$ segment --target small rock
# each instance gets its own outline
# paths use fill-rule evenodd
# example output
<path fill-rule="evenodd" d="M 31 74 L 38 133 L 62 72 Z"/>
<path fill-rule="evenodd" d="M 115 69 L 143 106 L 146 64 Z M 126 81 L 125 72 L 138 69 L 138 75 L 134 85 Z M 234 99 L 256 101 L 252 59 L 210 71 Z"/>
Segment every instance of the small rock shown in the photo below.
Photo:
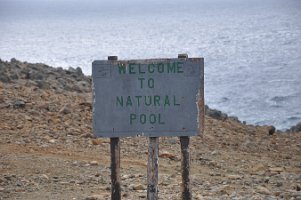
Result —
<path fill-rule="evenodd" d="M 82 133 L 81 130 L 75 128 L 69 127 L 71 128 L 67 128 L 67 134 L 70 135 L 80 135 Z M 66 127 L 67 127 L 71 126 L 66 124 L 68 123 L 65 123 Z"/>
<path fill-rule="evenodd" d="M 54 124 L 59 124 L 61 121 L 62 120 L 58 117 L 52 117 L 51 120 Z"/>
<path fill-rule="evenodd" d="M 35 82 L 37 86 L 38 87 L 42 89 L 49 89 L 50 85 L 47 81 L 43 80 L 36 80 Z"/>
<path fill-rule="evenodd" d="M 197 194 L 196 196 L 196 200 L 204 200 L 204 198 L 201 194 Z"/>
<path fill-rule="evenodd" d="M 86 138 L 95 138 L 95 135 L 94 135 L 90 133 L 85 133 L 81 135 L 81 137 Z M 92 140 L 91 143 L 92 145 Z"/>
<path fill-rule="evenodd" d="M 277 200 L 277 198 L 273 196 L 266 196 L 264 200 Z"/>
<path fill-rule="evenodd" d="M 88 163 L 92 166 L 96 166 L 99 165 L 98 161 L 90 161 L 90 163 Z"/>
<path fill-rule="evenodd" d="M 23 129 L 23 125 L 22 124 L 18 124 L 20 125 L 17 125 L 17 129 Z"/>
<path fill-rule="evenodd" d="M 129 197 L 129 194 L 128 193 L 124 193 L 122 196 L 125 198 Z"/>
<path fill-rule="evenodd" d="M 103 200 L 104 198 L 104 196 L 103 195 L 99 195 L 95 194 L 90 196 L 89 196 L 84 199 L 87 200 Z"/>
<path fill-rule="evenodd" d="M 67 114 L 71 113 L 71 108 L 69 107 L 72 107 L 68 104 L 67 104 L 62 108 L 60 108 L 62 109 L 58 112 L 63 114 Z"/>
<path fill-rule="evenodd" d="M 83 102 L 79 103 L 80 106 L 84 106 L 89 108 L 92 109 L 92 103 L 90 102 Z"/>
<path fill-rule="evenodd" d="M 52 139 L 51 140 L 50 138 L 49 143 L 53 143 L 52 144 L 56 142 L 56 140 Z"/>
<path fill-rule="evenodd" d="M 270 189 L 269 191 L 266 187 L 260 186 L 258 186 L 257 189 L 257 193 L 263 194 L 266 195 L 270 195 L 271 194 Z"/>
<path fill-rule="evenodd" d="M 241 123 L 241 121 L 237 118 L 239 117 L 233 116 L 229 116 L 228 119 L 229 119 L 236 122 Z"/>
<path fill-rule="evenodd" d="M 172 160 L 176 160 L 176 156 L 170 153 L 165 151 L 166 152 L 162 152 L 159 156 L 161 158 L 168 158 Z"/>
<path fill-rule="evenodd" d="M 24 108 L 26 104 L 24 101 L 20 100 L 15 100 L 17 101 L 13 102 L 13 108 Z"/>
<path fill-rule="evenodd" d="M 225 185 L 221 187 L 220 186 L 219 191 L 223 194 L 225 194 L 230 195 L 232 190 L 234 189 L 229 185 Z"/>
<path fill-rule="evenodd" d="M 121 178 L 122 180 L 126 180 L 136 177 L 133 175 L 126 174 L 122 176 Z"/>
<path fill-rule="evenodd" d="M 26 115 L 25 114 L 25 119 L 28 121 L 32 121 L 32 118 L 30 116 Z"/>
<path fill-rule="evenodd" d="M 16 187 L 15 192 L 25 192 L 25 189 L 23 188 L 17 188 Z"/>
<path fill-rule="evenodd" d="M 133 185 L 132 188 L 134 190 L 144 190 L 147 188 L 145 186 L 141 184 L 136 184 L 138 185 Z"/>
<path fill-rule="evenodd" d="M 25 185 L 21 182 L 21 181 L 17 181 L 16 184 L 17 187 L 21 187 Z"/>
<path fill-rule="evenodd" d="M 301 191 L 301 185 L 299 184 L 298 184 L 294 186 L 294 189 L 297 191 Z"/>
<path fill-rule="evenodd" d="M 147 197 L 145 194 L 139 194 L 139 199 L 142 198 L 143 198 L 143 199 Z"/>
<path fill-rule="evenodd" d="M 221 111 L 214 109 L 210 109 L 206 104 L 205 109 L 205 114 L 210 117 L 215 119 L 224 121 L 225 120 L 228 118 L 227 114 L 221 112 Z"/>
<path fill-rule="evenodd" d="M 11 58 L 10 62 L 13 63 L 18 63 L 18 60 L 15 58 Z"/>
<path fill-rule="evenodd" d="M 76 180 L 76 184 L 81 185 L 85 183 L 86 182 L 82 180 L 78 180 L 77 182 Z"/>
<path fill-rule="evenodd" d="M 278 197 L 281 193 L 280 191 L 276 191 L 275 193 L 274 191 L 274 195 Z"/>
<path fill-rule="evenodd" d="M 77 75 L 83 75 L 82 69 L 79 67 L 77 67 L 76 70 L 75 70 Z"/>
<path fill-rule="evenodd" d="M 7 181 L 11 181 L 12 180 L 12 176 L 8 175 L 5 175 L 4 177 Z"/>
<path fill-rule="evenodd" d="M 49 178 L 46 174 L 42 174 L 42 178 L 47 179 L 45 180 L 49 180 Z"/>
<path fill-rule="evenodd" d="M 98 138 L 96 139 L 91 139 L 92 144 L 95 145 L 99 145 L 105 142 L 103 141 L 105 140 Z"/>
<path fill-rule="evenodd" d="M 237 180 L 242 179 L 242 176 L 238 175 L 227 175 L 225 176 L 231 180 Z"/>
<path fill-rule="evenodd" d="M 262 164 L 261 165 L 260 163 L 255 165 L 251 168 L 251 172 L 252 174 L 263 175 L 265 172 L 266 167 Z"/>
<path fill-rule="evenodd" d="M 290 199 L 299 200 L 301 199 L 301 192 L 300 191 L 288 190 L 287 191 L 287 192 L 285 196 L 283 196 L 289 199 L 290 197 Z"/>
<path fill-rule="evenodd" d="M 214 156 L 219 154 L 219 152 L 215 150 L 211 152 L 211 156 L 212 154 Z"/>
<path fill-rule="evenodd" d="M 72 89 L 79 92 L 89 92 L 91 87 L 90 88 L 90 84 L 88 82 L 84 81 L 80 81 L 78 82 L 74 85 L 73 85 Z"/>
<path fill-rule="evenodd" d="M 280 167 L 273 167 L 269 168 L 269 171 L 272 173 L 280 173 L 284 171 L 284 168 Z"/>
<path fill-rule="evenodd" d="M 293 132 L 301 132 L 301 122 L 299 122 L 299 123 L 292 127 L 291 127 L 290 131 Z"/>

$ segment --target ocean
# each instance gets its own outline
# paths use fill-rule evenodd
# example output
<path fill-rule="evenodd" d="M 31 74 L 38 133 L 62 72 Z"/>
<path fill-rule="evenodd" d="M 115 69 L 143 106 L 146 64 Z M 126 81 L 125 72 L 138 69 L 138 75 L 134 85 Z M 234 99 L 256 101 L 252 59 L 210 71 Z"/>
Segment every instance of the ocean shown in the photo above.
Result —
<path fill-rule="evenodd" d="M 278 129 L 286 129 L 301 121 L 301 1 L 297 0 L 189 0 L 185 1 L 175 0 L 155 1 L 147 0 L 143 1 L 133 0 L 126 1 L 116 0 L 109 1 L 51 0 L 0 0 L 0 58 L 5 61 L 14 58 L 22 61 L 43 63 L 56 67 L 81 67 L 85 74 L 91 75 L 91 64 L 93 60 L 104 60 L 110 55 L 117 55 L 119 59 L 174 58 L 180 53 L 186 53 L 191 57 L 205 57 L 205 101 L 208 106 L 235 116 L 249 124 L 264 125 L 273 125 Z"/>

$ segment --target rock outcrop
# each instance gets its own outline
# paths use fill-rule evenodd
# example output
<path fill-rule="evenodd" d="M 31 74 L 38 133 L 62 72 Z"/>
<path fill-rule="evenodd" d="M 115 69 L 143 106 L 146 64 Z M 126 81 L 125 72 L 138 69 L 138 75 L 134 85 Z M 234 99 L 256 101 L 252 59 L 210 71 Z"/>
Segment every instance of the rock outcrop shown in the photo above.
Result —
<path fill-rule="evenodd" d="M 42 89 L 52 89 L 62 91 L 90 92 L 91 92 L 91 77 L 85 76 L 80 68 L 70 68 L 67 70 L 60 68 L 53 68 L 47 65 L 38 63 L 34 64 L 25 62 L 21 62 L 12 58 L 10 62 L 5 62 L 0 59 L 0 81 L 4 83 L 12 83 L 21 84 L 29 86 L 35 86 Z"/>

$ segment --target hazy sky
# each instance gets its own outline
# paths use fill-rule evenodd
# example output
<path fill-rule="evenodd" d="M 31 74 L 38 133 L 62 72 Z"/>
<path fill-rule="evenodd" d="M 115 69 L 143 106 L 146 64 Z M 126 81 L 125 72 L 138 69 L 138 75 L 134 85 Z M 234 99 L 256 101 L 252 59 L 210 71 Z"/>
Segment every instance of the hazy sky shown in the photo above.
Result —
<path fill-rule="evenodd" d="M 127 12 L 135 10 L 139 12 L 145 10 L 145 9 L 150 10 L 160 10 L 161 5 L 168 6 L 175 6 L 177 1 L 178 0 L 167 0 L 163 2 L 159 0 L 142 0 L 144 1 L 136 0 L 91 0 L 87 1 L 77 0 L 0 0 L 0 15 L 4 16 L 21 15 L 47 15 L 51 14 L 64 15 L 82 15 L 87 12 L 91 13 L 96 12 Z"/>
<path fill-rule="evenodd" d="M 184 10 L 189 7 L 194 7 L 197 9 L 214 9 L 218 7 L 233 6 L 240 7 L 238 6 L 243 5 L 250 4 L 251 8 L 253 6 L 251 5 L 270 3 L 274 0 L 207 0 L 89 0 L 85 1 L 79 0 L 0 0 L 0 15 L 4 16 L 7 15 L 14 15 L 27 14 L 31 15 L 40 14 L 77 14 L 82 14 L 86 12 L 117 12 L 115 13 L 122 12 L 120 13 L 129 12 L 167 12 L 170 10 L 167 8 L 176 8 L 180 10 L 182 9 Z M 283 3 L 287 4 L 291 2 L 295 2 L 299 0 L 293 0 L 285 1 L 283 0 Z"/>

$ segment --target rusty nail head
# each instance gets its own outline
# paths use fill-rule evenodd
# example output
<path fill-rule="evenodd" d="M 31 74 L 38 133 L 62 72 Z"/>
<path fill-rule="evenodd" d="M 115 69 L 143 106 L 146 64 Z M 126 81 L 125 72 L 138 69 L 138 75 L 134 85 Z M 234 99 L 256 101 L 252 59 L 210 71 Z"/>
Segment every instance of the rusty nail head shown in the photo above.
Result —
<path fill-rule="evenodd" d="M 118 60 L 118 56 L 108 56 L 108 60 Z"/>
<path fill-rule="evenodd" d="M 178 58 L 183 59 L 187 59 L 188 58 L 188 54 L 184 53 L 186 54 L 178 54 Z"/>

